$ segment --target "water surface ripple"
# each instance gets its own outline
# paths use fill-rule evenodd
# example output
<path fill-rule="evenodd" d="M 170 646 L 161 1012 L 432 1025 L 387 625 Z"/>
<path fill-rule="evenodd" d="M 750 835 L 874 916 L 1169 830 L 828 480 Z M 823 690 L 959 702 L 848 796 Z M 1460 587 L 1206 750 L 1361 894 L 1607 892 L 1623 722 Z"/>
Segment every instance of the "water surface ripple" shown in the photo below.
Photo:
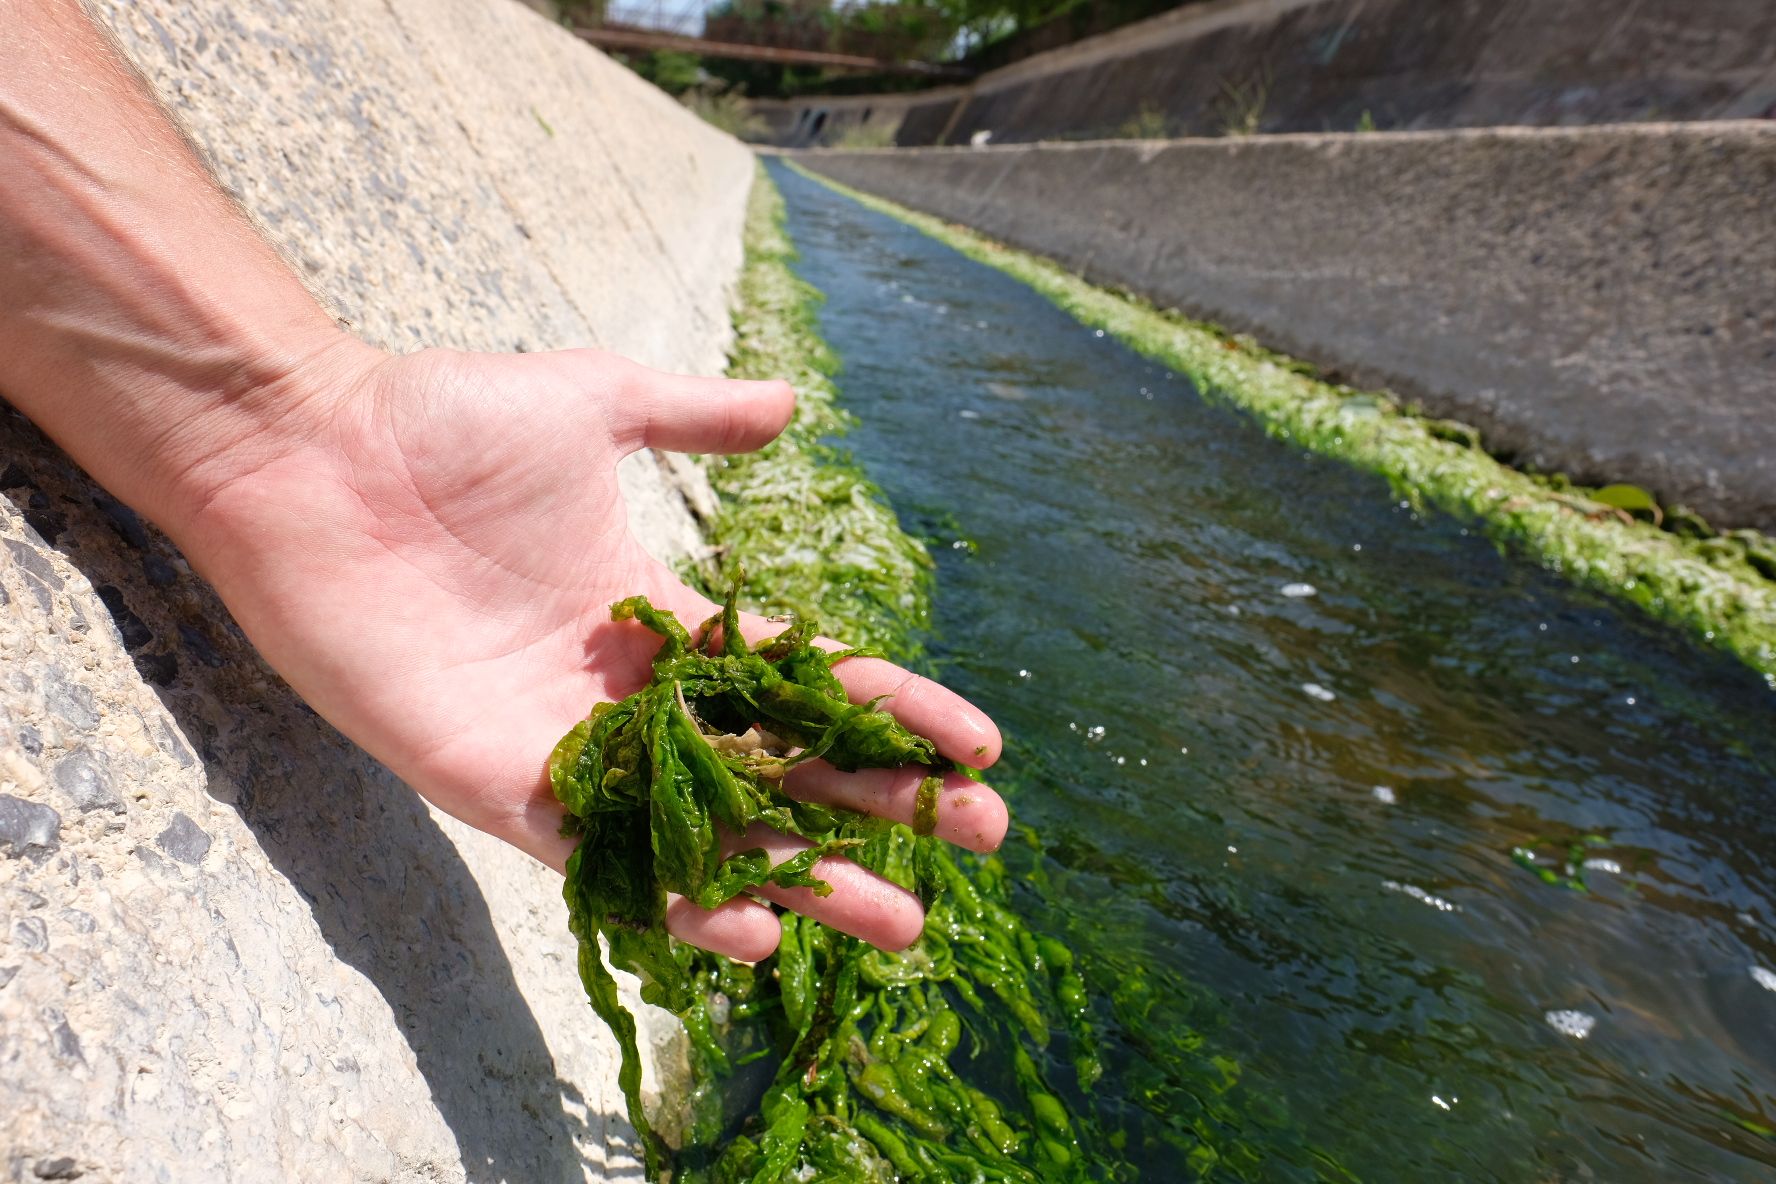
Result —
<path fill-rule="evenodd" d="M 1776 699 L 1751 674 L 1521 562 L 1504 559 L 1462 522 L 1412 513 L 1378 480 L 1314 458 L 1199 398 L 1186 382 L 1077 323 L 1016 282 L 778 167 L 803 276 L 826 294 L 820 327 L 844 360 L 843 397 L 864 422 L 847 441 L 911 528 L 932 538 L 941 569 L 933 651 L 945 679 L 993 713 L 1012 740 L 1005 764 L 1017 819 L 1040 836 L 1041 856 L 1015 844 L 1009 860 L 1026 878 L 1019 905 L 1082 953 L 1102 990 L 1137 975 L 1166 987 L 1165 1021 L 1205 1031 L 1204 1051 L 1238 1061 L 1241 1096 L 1254 1098 L 1247 1137 L 1275 1151 L 1266 1179 L 1312 1178 L 1331 1159 L 1366 1181 L 1767 1180 L 1776 1166 L 1776 928 L 1767 876 L 1776 850 Z M 1126 1152 L 1147 1180 L 1177 1180 L 1181 1168 L 1141 1100 L 1154 1046 L 1141 1031 L 1114 1040 L 1106 1079 L 1085 1103 L 1130 1136 Z"/>

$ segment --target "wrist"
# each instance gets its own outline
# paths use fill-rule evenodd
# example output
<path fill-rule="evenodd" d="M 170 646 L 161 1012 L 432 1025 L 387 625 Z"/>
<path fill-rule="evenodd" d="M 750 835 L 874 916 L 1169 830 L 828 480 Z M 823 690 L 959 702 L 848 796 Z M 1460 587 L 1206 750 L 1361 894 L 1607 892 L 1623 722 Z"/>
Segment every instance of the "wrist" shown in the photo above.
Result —
<path fill-rule="evenodd" d="M 157 477 L 143 493 L 138 508 L 159 524 L 196 563 L 215 552 L 245 545 L 262 533 L 240 507 L 261 501 L 251 490 L 273 484 L 298 499 L 305 483 L 316 493 L 336 482 L 345 426 L 353 421 L 374 370 L 388 355 L 329 325 L 326 332 L 298 335 L 258 352 L 229 371 L 228 380 L 201 393 L 187 419 L 171 430 L 156 459 Z"/>

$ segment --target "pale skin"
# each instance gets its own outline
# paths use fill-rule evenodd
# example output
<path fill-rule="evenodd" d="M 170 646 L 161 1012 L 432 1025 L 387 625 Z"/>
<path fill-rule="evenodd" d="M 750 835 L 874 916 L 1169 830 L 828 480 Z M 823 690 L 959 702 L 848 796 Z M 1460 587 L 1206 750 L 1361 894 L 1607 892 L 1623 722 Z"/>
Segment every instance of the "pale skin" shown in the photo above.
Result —
<path fill-rule="evenodd" d="M 0 391 L 106 488 L 161 526 L 215 589 L 263 656 L 311 706 L 438 807 L 560 871 L 571 849 L 543 773 L 552 744 L 597 701 L 620 698 L 645 682 L 657 639 L 633 623 L 610 623 L 610 603 L 640 592 L 694 624 L 715 611 L 630 534 L 614 471 L 619 458 L 641 448 L 728 453 L 761 447 L 786 425 L 795 399 L 787 384 L 675 376 L 593 349 L 513 356 L 434 350 L 398 357 L 361 343 L 336 325 L 214 184 L 174 127 L 73 0 L 0 0 L 0 351 Z M 880 660 L 853 658 L 837 667 L 853 700 L 875 699 L 949 757 L 983 768 L 998 759 L 1001 738 L 987 716 L 947 689 Z M 819 865 L 834 893 L 768 889 L 758 895 L 890 949 L 911 944 L 923 924 L 915 896 L 837 857 Z M 780 923 L 766 902 L 742 897 L 712 912 L 675 899 L 667 925 L 683 941 L 755 961 L 777 947 Z M 918 777 L 893 770 L 841 774 L 817 762 L 796 772 L 790 792 L 911 822 Z M 938 835 L 976 851 L 996 848 L 1008 827 L 1004 802 L 987 787 L 952 774 L 940 799 Z M 787 858 L 802 841 L 761 830 L 731 841 Z M 782 627 L 747 617 L 748 636 L 765 637 Z"/>

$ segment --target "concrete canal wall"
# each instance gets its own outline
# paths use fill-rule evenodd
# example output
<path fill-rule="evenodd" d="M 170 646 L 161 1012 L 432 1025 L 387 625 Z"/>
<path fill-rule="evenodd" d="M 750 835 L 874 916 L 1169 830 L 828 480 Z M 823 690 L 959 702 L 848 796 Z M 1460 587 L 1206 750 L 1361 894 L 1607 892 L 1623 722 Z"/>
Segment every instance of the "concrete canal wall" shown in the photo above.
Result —
<path fill-rule="evenodd" d="M 1776 117 L 1776 7 L 1763 0 L 1646 0 L 1601 6 L 1590 0 L 1221 0 L 1196 4 L 988 72 L 967 86 L 920 92 L 758 104 L 776 143 L 787 146 L 832 145 L 849 132 L 894 136 L 899 146 L 956 145 L 988 133 L 994 142 L 1222 134 L 1228 130 L 1278 132 L 1350 131 L 1366 121 L 1383 130 Z"/>
<path fill-rule="evenodd" d="M 798 159 L 817 172 L 1062 262 L 1097 283 L 1122 286 L 1195 317 L 1216 321 L 1365 385 L 1389 386 L 1435 413 L 1477 425 L 1488 447 L 1521 463 L 1588 482 L 1631 481 L 1728 525 L 1776 528 L 1776 300 L 1776 125 L 1744 123 L 1362 135 L 1289 135 L 1227 139 L 808 153 Z"/>
<path fill-rule="evenodd" d="M 299 703 L 253 653 L 214 596 L 159 534 L 102 493 L 18 416 L 0 407 L 0 1063 L 0 1177 L 121 1181 L 559 1181 L 637 1176 L 615 1078 L 616 1048 L 584 1002 L 556 874 L 433 810 Z M 430 343 L 510 351 L 601 344 L 657 366 L 712 373 L 722 369 L 753 159 L 741 146 L 536 14 L 503 0 L 284 0 L 275 6 L 216 0 L 100 0 L 99 12 L 238 197 L 311 285 L 362 336 L 403 349 Z M 699 545 L 683 483 L 646 457 L 624 475 L 627 500 L 643 537 L 667 557 Z"/>

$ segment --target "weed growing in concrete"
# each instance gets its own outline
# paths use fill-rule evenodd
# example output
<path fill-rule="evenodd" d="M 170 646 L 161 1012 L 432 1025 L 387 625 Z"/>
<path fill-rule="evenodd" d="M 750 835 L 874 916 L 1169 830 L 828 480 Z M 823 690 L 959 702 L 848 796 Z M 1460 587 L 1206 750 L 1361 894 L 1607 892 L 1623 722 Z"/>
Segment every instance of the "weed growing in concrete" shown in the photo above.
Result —
<path fill-rule="evenodd" d="M 1217 105 L 1217 114 L 1220 134 L 1224 136 L 1245 136 L 1257 134 L 1261 129 L 1271 84 L 1270 71 L 1266 68 L 1240 82 L 1225 80 L 1220 85 L 1221 95 Z"/>
<path fill-rule="evenodd" d="M 833 146 L 842 149 L 863 150 L 894 147 L 899 121 L 882 119 L 872 123 L 863 123 L 851 125 L 838 137 Z"/>
<path fill-rule="evenodd" d="M 764 121 L 753 111 L 744 96 L 715 82 L 687 90 L 679 96 L 679 101 L 688 109 L 711 125 L 738 138 L 751 141 L 762 139 L 767 131 Z"/>
<path fill-rule="evenodd" d="M 1167 119 L 1163 110 L 1150 102 L 1144 101 L 1137 114 L 1120 126 L 1114 134 L 1114 138 L 1125 139 L 1165 139 L 1169 134 Z"/>

